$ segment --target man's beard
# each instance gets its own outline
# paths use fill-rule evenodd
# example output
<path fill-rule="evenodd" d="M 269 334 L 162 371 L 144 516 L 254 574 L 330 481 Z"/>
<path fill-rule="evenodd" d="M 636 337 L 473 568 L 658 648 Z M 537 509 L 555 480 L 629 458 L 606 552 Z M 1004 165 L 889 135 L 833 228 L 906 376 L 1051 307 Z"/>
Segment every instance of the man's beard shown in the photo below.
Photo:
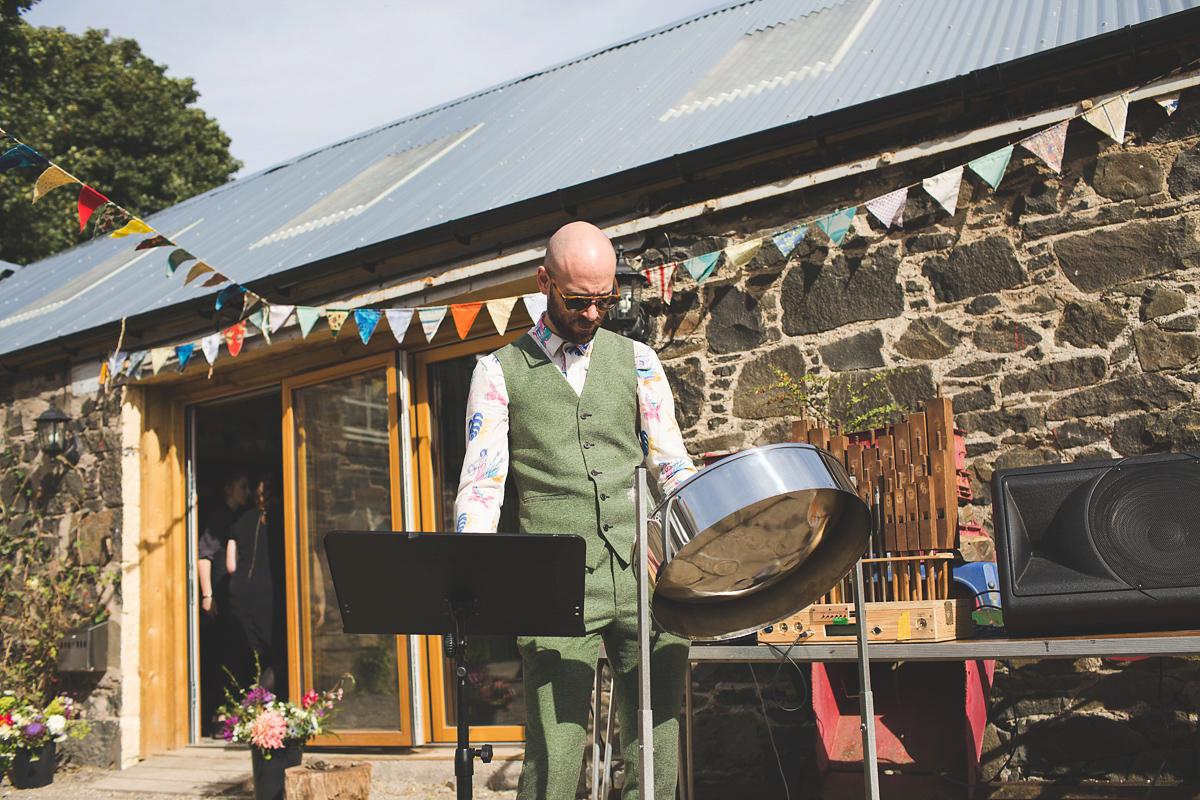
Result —
<path fill-rule="evenodd" d="M 557 298 L 553 298 L 547 307 L 547 314 L 553 330 L 567 342 L 578 345 L 588 344 L 594 337 L 600 325 L 598 320 L 593 327 L 587 327 L 593 325 L 584 315 L 569 313 Z"/>

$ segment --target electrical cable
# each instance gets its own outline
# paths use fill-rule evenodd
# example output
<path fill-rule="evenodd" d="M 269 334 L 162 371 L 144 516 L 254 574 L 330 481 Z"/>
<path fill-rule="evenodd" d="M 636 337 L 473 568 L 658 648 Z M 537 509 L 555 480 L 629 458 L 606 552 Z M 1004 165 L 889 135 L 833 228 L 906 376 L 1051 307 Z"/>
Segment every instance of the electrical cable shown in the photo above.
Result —
<path fill-rule="evenodd" d="M 780 654 L 781 658 L 777 663 L 775 676 L 772 683 L 773 701 L 780 710 L 790 713 L 803 710 L 807 705 L 806 700 L 811 694 L 808 681 L 800 667 L 790 656 L 791 649 L 800 641 L 799 635 L 782 653 L 774 643 L 768 646 L 775 652 Z M 804 688 L 802 692 L 798 692 L 798 704 L 794 706 L 786 706 L 779 700 L 778 689 L 783 668 L 785 663 L 790 663 Z"/>
<path fill-rule="evenodd" d="M 789 784 L 783 766 L 781 757 L 776 744 L 771 723 L 768 715 L 764 697 L 755 672 L 753 664 L 748 664 L 757 692 L 764 717 L 764 721 L 768 734 L 770 743 L 775 756 L 777 766 L 784 788 L 786 800 L 791 800 Z"/>

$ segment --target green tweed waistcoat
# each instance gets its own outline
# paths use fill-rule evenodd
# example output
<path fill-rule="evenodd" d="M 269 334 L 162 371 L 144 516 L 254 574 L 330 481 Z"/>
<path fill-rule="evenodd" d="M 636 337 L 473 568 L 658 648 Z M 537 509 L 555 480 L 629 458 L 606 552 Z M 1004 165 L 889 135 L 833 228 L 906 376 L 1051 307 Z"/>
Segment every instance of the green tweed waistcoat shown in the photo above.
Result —
<path fill-rule="evenodd" d="M 587 543 L 587 566 L 592 570 L 603 560 L 607 546 L 624 566 L 628 563 L 635 535 L 636 517 L 631 488 L 634 471 L 643 458 L 638 431 L 638 404 L 633 341 L 601 329 L 594 339 L 588 374 L 582 393 L 577 395 L 557 366 L 528 334 L 496 352 L 508 391 L 510 469 L 520 501 L 520 531 L 530 533 L 571 533 L 581 535 Z"/>

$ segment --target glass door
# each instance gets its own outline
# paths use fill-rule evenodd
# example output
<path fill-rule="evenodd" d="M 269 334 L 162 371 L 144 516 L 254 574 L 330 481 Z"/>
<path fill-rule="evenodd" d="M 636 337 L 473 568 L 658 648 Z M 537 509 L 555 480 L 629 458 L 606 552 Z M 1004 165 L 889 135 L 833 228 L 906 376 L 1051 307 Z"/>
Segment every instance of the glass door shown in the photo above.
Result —
<path fill-rule="evenodd" d="M 291 380 L 285 386 L 285 452 L 295 454 L 286 461 L 293 473 L 284 484 L 294 490 L 288 506 L 296 510 L 296 537 L 289 537 L 288 569 L 297 577 L 287 583 L 295 596 L 288 600 L 294 613 L 291 639 L 292 684 L 302 691 L 330 689 L 345 674 L 353 676 L 332 726 L 339 735 L 318 738 L 315 743 L 347 745 L 412 745 L 413 740 L 408 641 L 404 636 L 344 634 L 324 551 L 324 535 L 333 530 L 392 530 L 404 526 L 404 505 L 399 488 L 402 469 L 398 436 L 398 375 L 392 353 Z"/>
<path fill-rule="evenodd" d="M 417 462 L 420 516 L 424 531 L 454 531 L 454 501 L 465 450 L 465 410 L 470 378 L 478 358 L 518 336 L 520 332 L 428 351 L 414 355 Z M 525 724 L 521 662 L 514 637 L 469 636 L 467 652 L 469 719 L 472 728 L 483 728 L 481 735 L 492 741 L 523 741 Z M 440 637 L 432 637 L 425 648 L 428 655 L 431 740 L 442 742 L 455 742 L 458 710 L 451 662 L 442 655 Z M 517 503 L 507 491 L 499 528 L 503 531 L 517 531 Z"/>

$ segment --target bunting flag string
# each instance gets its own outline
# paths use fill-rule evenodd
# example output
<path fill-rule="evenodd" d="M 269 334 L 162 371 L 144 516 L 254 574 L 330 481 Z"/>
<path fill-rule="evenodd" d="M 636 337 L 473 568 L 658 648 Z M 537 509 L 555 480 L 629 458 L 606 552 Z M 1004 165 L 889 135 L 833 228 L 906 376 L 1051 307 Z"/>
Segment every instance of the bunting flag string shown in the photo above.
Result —
<path fill-rule="evenodd" d="M 485 304 L 489 315 L 497 332 L 501 334 L 507 331 L 509 321 L 517 300 L 517 297 L 512 297 L 489 301 Z"/>
<path fill-rule="evenodd" d="M 908 187 L 904 187 L 871 200 L 865 204 L 868 210 L 872 214 L 887 228 L 898 227 L 903 228 L 903 211 L 907 201 Z"/>
<path fill-rule="evenodd" d="M 398 344 L 402 343 L 415 312 L 414 308 L 403 308 L 399 309 L 389 309 L 384 312 L 394 337 Z"/>
<path fill-rule="evenodd" d="M 355 309 L 354 314 L 355 322 L 362 341 L 364 345 L 368 344 L 370 339 L 373 334 L 382 315 L 381 311 L 373 309 Z"/>
<path fill-rule="evenodd" d="M 1038 157 L 1056 173 L 1061 174 L 1067 129 L 1069 120 L 1065 120 L 1051 127 L 1020 141 L 1020 145 Z"/>
<path fill-rule="evenodd" d="M 964 167 L 958 166 L 923 181 L 922 186 L 942 207 L 948 214 L 955 215 Z"/>

